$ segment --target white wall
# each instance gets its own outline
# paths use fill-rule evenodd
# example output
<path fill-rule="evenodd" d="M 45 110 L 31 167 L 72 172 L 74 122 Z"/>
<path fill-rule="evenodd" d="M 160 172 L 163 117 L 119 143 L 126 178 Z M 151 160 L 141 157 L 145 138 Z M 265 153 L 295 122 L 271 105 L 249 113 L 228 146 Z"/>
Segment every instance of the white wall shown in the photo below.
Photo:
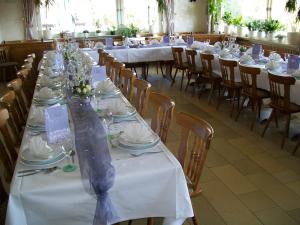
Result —
<path fill-rule="evenodd" d="M 207 26 L 208 28 L 207 21 L 208 16 L 207 13 L 207 0 L 196 0 L 195 2 L 191 2 L 188 0 L 175 0 L 175 32 L 207 32 Z"/>
<path fill-rule="evenodd" d="M 3 40 L 2 36 L 2 32 L 1 23 L 0 26 L 0 45 Z"/>
<path fill-rule="evenodd" d="M 0 0 L 0 39 L 8 41 L 11 40 L 20 40 L 24 39 L 24 26 L 23 21 L 22 4 L 21 0 Z"/>

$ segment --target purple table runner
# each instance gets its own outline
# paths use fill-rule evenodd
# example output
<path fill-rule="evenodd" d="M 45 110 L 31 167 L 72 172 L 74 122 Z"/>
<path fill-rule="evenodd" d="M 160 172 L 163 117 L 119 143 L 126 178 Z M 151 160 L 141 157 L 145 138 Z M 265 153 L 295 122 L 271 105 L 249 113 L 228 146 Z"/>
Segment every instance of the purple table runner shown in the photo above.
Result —
<path fill-rule="evenodd" d="M 89 103 L 80 104 L 79 100 L 75 100 L 68 98 L 68 105 L 74 122 L 75 138 L 76 151 L 78 156 L 83 185 L 87 192 L 96 194 L 97 198 L 97 204 L 93 224 L 96 225 L 103 225 L 110 224 L 118 218 L 109 196 L 108 191 L 113 185 L 115 176 L 115 170 L 111 163 L 111 157 L 108 146 L 106 133 L 104 128 L 96 113 Z"/>

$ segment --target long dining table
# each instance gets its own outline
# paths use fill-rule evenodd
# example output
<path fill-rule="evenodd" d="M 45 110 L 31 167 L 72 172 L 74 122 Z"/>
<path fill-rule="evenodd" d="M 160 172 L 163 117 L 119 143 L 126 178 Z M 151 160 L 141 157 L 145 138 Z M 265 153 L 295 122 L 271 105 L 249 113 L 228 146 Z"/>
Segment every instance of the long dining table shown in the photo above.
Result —
<path fill-rule="evenodd" d="M 173 60 L 173 56 L 171 50 L 172 46 L 163 46 L 159 47 L 154 47 L 142 48 L 116 49 L 106 50 L 107 52 L 121 62 L 126 63 L 150 62 L 161 61 L 168 61 Z M 265 64 L 267 63 L 257 63 L 248 66 L 261 68 L 261 72 L 257 79 L 257 87 L 263 89 L 270 90 L 269 84 L 268 73 Z M 291 101 L 295 103 L 300 105 L 300 80 L 296 78 L 296 83 L 291 88 Z M 213 70 L 217 75 L 221 76 L 221 73 L 219 61 L 219 54 L 214 53 L 214 59 L 212 63 Z M 98 52 L 95 50 L 91 49 L 87 51 L 96 62 L 99 59 Z M 203 67 L 200 59 L 200 54 L 204 51 L 197 49 L 196 64 L 199 67 Z M 236 67 L 235 72 L 235 76 L 236 82 L 240 82 L 241 79 L 238 67 Z M 282 76 L 291 76 L 285 72 L 280 73 L 276 72 L 275 73 Z M 183 61 L 186 62 L 186 56 L 184 53 L 182 56 Z M 232 60 L 239 61 L 239 58 L 231 58 L 227 60 Z M 187 46 L 182 45 L 181 47 L 186 48 Z"/>
<path fill-rule="evenodd" d="M 108 193 L 117 214 L 117 218 L 113 223 L 133 219 L 153 217 L 164 217 L 164 224 L 176 225 L 182 224 L 186 218 L 193 216 L 193 210 L 185 177 L 182 167 L 174 156 L 160 140 L 153 153 L 147 153 L 139 155 L 133 155 L 124 148 L 120 149 L 115 146 L 110 146 L 109 150 L 112 160 L 112 164 L 115 170 L 115 179 L 114 184 Z M 97 201 L 95 194 L 87 192 L 84 186 L 79 167 L 78 155 L 76 153 L 73 161 L 77 168 L 74 172 L 65 172 L 61 169 L 71 160 L 66 157 L 54 164 L 58 169 L 50 174 L 40 173 L 30 176 L 18 177 L 18 171 L 26 169 L 35 168 L 24 164 L 21 159 L 22 152 L 28 148 L 28 143 L 33 136 L 38 135 L 47 140 L 45 133 L 33 134 L 26 125 L 20 149 L 19 154 L 11 184 L 6 219 L 6 225 L 58 225 L 82 225 L 93 224 L 93 220 Z M 150 127 L 139 114 L 135 114 L 134 121 L 120 121 L 108 127 L 108 133 L 113 132 L 119 133 L 131 123 L 137 123 L 150 130 Z M 131 107 L 130 102 L 121 94 L 116 98 L 94 98 L 90 104 L 97 110 L 97 104 L 108 105 L 114 100 Z M 100 82 L 105 75 L 105 67 L 99 67 L 94 63 L 92 71 L 95 81 Z M 69 123 L 71 135 L 74 139 L 74 122 L 69 111 Z M 50 106 L 36 106 L 33 101 L 30 109 L 29 118 L 35 109 L 39 107 L 43 110 Z M 35 95 L 39 92 L 39 87 L 35 88 Z M 79 150 L 74 145 L 75 152 Z M 37 84 L 41 78 L 39 77 Z"/>

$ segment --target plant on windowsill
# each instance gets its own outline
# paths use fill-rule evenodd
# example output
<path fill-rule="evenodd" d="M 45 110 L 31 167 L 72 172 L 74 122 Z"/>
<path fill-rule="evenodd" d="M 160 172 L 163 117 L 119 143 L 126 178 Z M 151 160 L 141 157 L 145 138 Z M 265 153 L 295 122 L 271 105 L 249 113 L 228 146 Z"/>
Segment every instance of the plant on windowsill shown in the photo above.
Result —
<path fill-rule="evenodd" d="M 297 31 L 297 27 L 296 25 L 300 23 L 300 6 L 298 6 L 298 12 L 297 9 L 297 0 L 287 0 L 286 3 L 285 7 L 286 11 L 290 13 L 294 13 L 297 11 L 294 25 L 292 27 L 292 32 L 288 32 L 287 35 L 287 37 L 288 43 L 296 45 L 299 45 L 300 41 L 300 32 L 295 32 Z M 299 29 L 299 26 L 298 27 Z"/>
<path fill-rule="evenodd" d="M 230 28 L 233 22 L 233 20 L 232 13 L 230 12 L 225 12 L 222 18 L 222 19 L 226 25 L 225 27 L 224 25 L 224 33 L 226 34 L 230 34 L 231 30 Z"/>
<path fill-rule="evenodd" d="M 268 39 L 272 40 L 273 38 L 274 32 L 281 30 L 283 27 L 283 26 L 278 20 L 274 20 L 270 19 L 271 20 L 265 20 L 263 24 L 263 29 L 266 33 Z"/>
<path fill-rule="evenodd" d="M 237 34 L 237 36 L 242 36 L 243 26 L 243 18 L 242 16 L 238 16 L 240 17 L 233 18 L 232 23 L 236 28 Z"/>
<path fill-rule="evenodd" d="M 140 29 L 134 25 L 132 24 L 131 24 L 128 26 L 123 25 L 115 32 L 119 35 L 120 35 L 124 37 L 136 37 L 137 33 L 140 32 Z"/>
<path fill-rule="evenodd" d="M 221 8 L 223 0 L 208 0 L 208 5 L 209 23 L 209 28 L 210 32 L 214 32 L 219 33 L 219 25 L 221 14 Z"/>
<path fill-rule="evenodd" d="M 245 26 L 247 27 L 249 32 L 248 34 L 250 38 L 253 38 L 254 36 L 254 32 L 258 30 L 257 23 L 256 25 L 255 21 L 250 21 L 252 20 L 245 22 Z"/>

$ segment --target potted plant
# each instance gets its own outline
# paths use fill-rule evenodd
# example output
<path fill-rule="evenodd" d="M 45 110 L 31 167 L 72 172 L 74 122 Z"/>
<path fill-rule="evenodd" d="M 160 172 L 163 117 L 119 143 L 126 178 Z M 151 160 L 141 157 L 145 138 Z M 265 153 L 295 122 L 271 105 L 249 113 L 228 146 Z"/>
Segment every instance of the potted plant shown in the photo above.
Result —
<path fill-rule="evenodd" d="M 225 12 L 222 18 L 222 19 L 226 25 L 224 27 L 224 32 L 225 34 L 229 34 L 231 30 L 230 28 L 232 24 L 233 20 L 233 18 L 231 12 Z"/>
<path fill-rule="evenodd" d="M 243 24 L 242 22 L 243 18 L 242 16 L 238 16 L 240 17 L 233 18 L 232 23 L 236 28 L 237 34 L 237 36 L 242 36 L 243 30 Z"/>
<path fill-rule="evenodd" d="M 286 11 L 290 13 L 296 13 L 297 10 L 294 27 L 292 27 L 292 32 L 288 32 L 287 35 L 287 37 L 288 43 L 296 45 L 299 45 L 300 41 L 300 32 L 296 32 L 296 24 L 300 22 L 300 7 L 298 8 L 298 12 L 297 9 L 297 0 L 287 0 L 285 7 Z"/>
<path fill-rule="evenodd" d="M 254 32 L 257 31 L 258 28 L 256 23 L 253 21 L 247 21 L 245 24 L 246 28 L 247 27 L 249 31 L 249 37 L 252 38 L 254 37 Z"/>
<path fill-rule="evenodd" d="M 267 38 L 271 40 L 273 39 L 274 33 L 275 32 L 282 29 L 283 27 L 281 23 L 277 20 L 269 19 L 270 20 L 265 20 L 263 24 L 263 28 L 266 33 Z"/>
<path fill-rule="evenodd" d="M 214 32 L 218 33 L 220 29 L 219 28 L 219 23 L 221 15 L 221 7 L 223 0 L 208 0 L 208 7 L 209 21 L 208 25 L 209 23 L 208 29 L 209 27 L 209 34 L 210 32 Z"/>
<path fill-rule="evenodd" d="M 263 37 L 264 25 L 264 21 L 262 20 L 255 20 L 253 21 L 255 25 L 257 28 L 257 38 L 261 38 Z"/>

